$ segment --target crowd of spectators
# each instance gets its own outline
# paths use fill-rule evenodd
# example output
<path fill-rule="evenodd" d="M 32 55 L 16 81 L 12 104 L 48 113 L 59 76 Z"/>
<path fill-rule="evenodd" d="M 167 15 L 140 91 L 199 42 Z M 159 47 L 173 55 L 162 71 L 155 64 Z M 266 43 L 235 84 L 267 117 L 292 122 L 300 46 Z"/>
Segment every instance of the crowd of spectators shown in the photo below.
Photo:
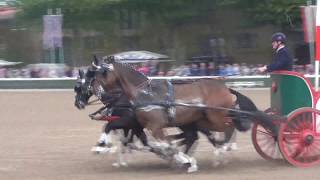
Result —
<path fill-rule="evenodd" d="M 265 73 L 258 72 L 258 68 L 263 66 L 263 64 L 252 65 L 252 64 L 249 65 L 245 63 L 237 64 L 239 63 L 229 64 L 221 64 L 217 65 L 212 62 L 207 63 L 203 62 L 198 63 L 190 63 L 175 67 L 173 67 L 167 71 L 163 71 L 158 67 L 156 63 L 149 64 L 147 63 L 143 63 L 139 66 L 137 65 L 136 69 L 142 73 L 148 76 L 248 76 L 261 75 Z M 305 74 L 314 74 L 314 69 L 313 65 L 310 64 L 306 65 L 294 65 L 294 71 L 299 72 Z"/>
<path fill-rule="evenodd" d="M 217 65 L 211 62 L 207 63 L 199 62 L 201 63 L 190 63 L 172 67 L 168 70 L 163 70 L 159 63 L 155 62 L 146 62 L 138 64 L 134 64 L 135 69 L 144 74 L 148 76 L 241 76 L 262 75 L 256 69 L 264 65 L 260 64 L 254 65 L 249 65 L 245 63 L 237 64 L 238 63 L 230 64 L 221 64 Z M 78 69 L 81 67 L 75 68 L 64 65 L 59 67 L 53 66 L 49 68 L 45 66 L 28 66 L 21 68 L 12 68 L 0 67 L 0 78 L 53 78 L 74 77 L 78 77 Z M 294 71 L 299 72 L 305 74 L 314 75 L 314 69 L 313 65 L 309 64 L 307 65 L 294 65 Z"/>
<path fill-rule="evenodd" d="M 72 78 L 73 77 L 77 77 L 78 73 L 76 69 L 74 68 L 63 65 L 64 66 L 28 66 L 21 68 L 16 68 L 0 67 L 0 78 L 63 78 L 68 77 Z"/>

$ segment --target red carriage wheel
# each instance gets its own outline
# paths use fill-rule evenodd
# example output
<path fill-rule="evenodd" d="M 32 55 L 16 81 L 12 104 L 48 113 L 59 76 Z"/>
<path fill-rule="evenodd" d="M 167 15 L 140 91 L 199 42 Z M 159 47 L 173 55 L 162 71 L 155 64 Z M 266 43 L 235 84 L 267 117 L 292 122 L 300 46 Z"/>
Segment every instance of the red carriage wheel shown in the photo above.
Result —
<path fill-rule="evenodd" d="M 251 136 L 254 147 L 260 156 L 267 160 L 278 160 L 282 159 L 281 153 L 278 146 L 276 134 L 275 136 L 271 131 L 264 128 L 263 126 L 256 122 L 255 121 L 252 128 L 252 132 Z"/>
<path fill-rule="evenodd" d="M 317 121 L 320 122 L 320 111 L 316 109 L 307 107 L 303 107 L 296 110 L 289 114 L 287 121 L 287 123 L 282 123 L 279 130 L 278 141 L 280 150 L 284 158 L 290 163 L 295 166 L 304 167 L 314 165 L 320 163 L 320 135 L 319 126 L 317 129 Z"/>

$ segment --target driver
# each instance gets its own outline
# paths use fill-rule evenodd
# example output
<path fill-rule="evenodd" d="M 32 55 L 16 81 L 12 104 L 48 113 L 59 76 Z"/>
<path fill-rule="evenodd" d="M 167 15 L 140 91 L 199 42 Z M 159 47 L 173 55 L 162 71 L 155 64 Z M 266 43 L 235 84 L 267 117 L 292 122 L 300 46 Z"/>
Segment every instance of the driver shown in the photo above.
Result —
<path fill-rule="evenodd" d="M 271 64 L 258 68 L 258 71 L 261 72 L 270 72 L 278 70 L 283 70 L 292 71 L 293 66 L 293 62 L 292 57 L 291 57 L 285 44 L 287 39 L 285 34 L 284 34 L 281 32 L 277 32 L 272 35 L 272 48 L 274 51 L 272 62 Z"/>

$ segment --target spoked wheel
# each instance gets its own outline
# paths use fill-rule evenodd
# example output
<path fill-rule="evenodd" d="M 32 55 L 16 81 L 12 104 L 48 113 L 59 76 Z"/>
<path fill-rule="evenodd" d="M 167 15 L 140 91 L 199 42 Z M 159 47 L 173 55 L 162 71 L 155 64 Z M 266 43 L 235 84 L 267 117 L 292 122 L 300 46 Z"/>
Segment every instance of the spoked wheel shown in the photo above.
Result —
<path fill-rule="evenodd" d="M 282 159 L 281 153 L 278 146 L 276 134 L 275 136 L 270 130 L 266 129 L 261 125 L 258 123 L 254 122 L 252 129 L 252 133 L 251 136 L 254 147 L 260 156 L 267 160 L 278 160 Z"/>
<path fill-rule="evenodd" d="M 315 165 L 320 163 L 320 134 L 316 127 L 317 122 L 320 122 L 320 111 L 313 108 L 306 107 L 295 110 L 288 117 L 287 123 L 281 124 L 278 137 L 278 141 L 280 150 L 284 158 L 291 164 L 295 166 L 304 167 Z"/>

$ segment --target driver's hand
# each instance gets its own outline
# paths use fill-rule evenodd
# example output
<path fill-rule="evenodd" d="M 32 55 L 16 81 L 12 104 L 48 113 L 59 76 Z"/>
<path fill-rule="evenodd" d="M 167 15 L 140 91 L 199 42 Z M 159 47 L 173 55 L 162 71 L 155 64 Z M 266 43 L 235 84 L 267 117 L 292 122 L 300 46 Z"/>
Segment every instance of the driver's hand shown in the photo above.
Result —
<path fill-rule="evenodd" d="M 258 72 L 262 73 L 266 71 L 267 70 L 267 66 L 265 64 L 265 66 L 258 68 L 257 67 Z"/>

